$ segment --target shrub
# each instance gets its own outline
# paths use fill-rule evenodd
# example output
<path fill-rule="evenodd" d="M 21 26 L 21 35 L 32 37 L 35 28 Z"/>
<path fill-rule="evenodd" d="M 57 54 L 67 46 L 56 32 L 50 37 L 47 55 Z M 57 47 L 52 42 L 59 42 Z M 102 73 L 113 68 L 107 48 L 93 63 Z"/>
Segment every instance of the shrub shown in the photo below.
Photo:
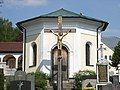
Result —
<path fill-rule="evenodd" d="M 42 72 L 36 72 L 31 74 L 35 76 L 35 90 L 45 90 L 45 87 L 47 84 L 48 75 Z"/>
<path fill-rule="evenodd" d="M 0 90 L 4 90 L 4 74 L 0 74 Z"/>
<path fill-rule="evenodd" d="M 96 75 L 97 74 L 93 71 L 87 70 L 83 70 L 85 71 L 79 71 L 77 74 L 76 72 L 74 76 L 75 80 L 75 83 L 77 90 L 82 90 L 82 85 L 83 77 L 86 76 L 92 75 Z"/>

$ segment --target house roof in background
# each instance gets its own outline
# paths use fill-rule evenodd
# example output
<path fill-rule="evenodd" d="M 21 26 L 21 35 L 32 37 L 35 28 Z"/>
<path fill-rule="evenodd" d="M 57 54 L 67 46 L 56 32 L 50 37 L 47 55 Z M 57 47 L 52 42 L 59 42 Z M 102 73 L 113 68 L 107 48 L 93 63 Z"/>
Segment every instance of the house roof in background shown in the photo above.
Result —
<path fill-rule="evenodd" d="M 13 53 L 18 52 L 22 52 L 23 50 L 23 42 L 0 42 L 0 53 L 7 52 L 15 52 Z"/>
<path fill-rule="evenodd" d="M 113 36 L 106 36 L 102 37 L 102 42 L 107 46 L 114 51 L 115 46 L 117 45 L 120 40 L 120 38 Z"/>

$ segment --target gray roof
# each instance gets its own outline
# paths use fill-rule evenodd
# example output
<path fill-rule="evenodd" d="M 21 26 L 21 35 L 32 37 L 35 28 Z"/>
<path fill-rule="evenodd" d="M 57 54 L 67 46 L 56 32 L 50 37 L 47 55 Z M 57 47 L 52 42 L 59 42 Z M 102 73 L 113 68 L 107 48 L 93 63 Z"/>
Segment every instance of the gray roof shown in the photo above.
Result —
<path fill-rule="evenodd" d="M 106 36 L 102 37 L 102 42 L 112 50 L 114 51 L 115 46 L 117 45 L 120 40 L 120 38 L 113 36 Z"/>

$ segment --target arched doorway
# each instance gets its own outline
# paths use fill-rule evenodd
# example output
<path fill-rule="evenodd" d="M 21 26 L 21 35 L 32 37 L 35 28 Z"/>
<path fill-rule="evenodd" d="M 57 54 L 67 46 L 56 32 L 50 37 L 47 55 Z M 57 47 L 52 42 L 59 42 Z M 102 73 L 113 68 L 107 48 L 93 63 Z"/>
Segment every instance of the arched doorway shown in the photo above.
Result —
<path fill-rule="evenodd" d="M 14 56 L 12 55 L 7 55 L 3 58 L 3 62 L 7 62 L 6 63 L 7 66 L 8 64 L 9 68 L 16 68 L 16 60 Z"/>
<path fill-rule="evenodd" d="M 68 63 L 69 57 L 68 59 L 69 55 L 68 50 L 65 46 L 62 46 L 62 78 L 65 79 L 63 80 L 68 79 Z M 57 61 L 58 56 L 57 49 L 58 51 L 57 47 L 56 47 L 52 49 L 52 54 L 51 58 L 52 62 L 52 73 L 53 79 L 57 79 L 57 72 L 58 68 L 57 70 L 58 66 L 58 59 Z"/>

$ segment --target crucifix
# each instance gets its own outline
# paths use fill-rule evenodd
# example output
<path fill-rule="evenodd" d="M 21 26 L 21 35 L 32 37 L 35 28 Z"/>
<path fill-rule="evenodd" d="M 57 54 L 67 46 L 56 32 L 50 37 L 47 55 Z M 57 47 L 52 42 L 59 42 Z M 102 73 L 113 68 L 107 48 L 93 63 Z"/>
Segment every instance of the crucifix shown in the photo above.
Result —
<path fill-rule="evenodd" d="M 103 47 L 103 44 L 100 44 L 100 48 L 97 50 L 100 50 L 100 58 L 98 63 L 97 64 L 97 82 L 98 84 L 102 83 L 102 84 L 105 83 L 105 84 L 109 82 L 109 65 L 107 61 L 108 60 L 105 60 L 103 55 L 103 51 L 107 49 Z M 98 89 L 98 85 L 96 86 Z"/>
<path fill-rule="evenodd" d="M 63 33 L 62 28 L 62 16 L 59 16 L 58 19 L 58 33 L 56 33 L 52 30 L 50 30 L 56 37 L 57 35 L 57 46 L 58 52 L 57 50 L 58 54 L 58 59 L 57 57 L 58 63 L 58 69 L 57 82 L 57 90 L 62 90 L 62 42 L 63 38 L 72 30 L 69 30 L 65 33 Z"/>
<path fill-rule="evenodd" d="M 106 48 L 103 48 L 103 44 L 100 44 L 100 48 L 97 50 L 100 50 L 100 61 L 103 61 L 104 59 L 103 54 L 103 50 L 106 50 Z"/>

